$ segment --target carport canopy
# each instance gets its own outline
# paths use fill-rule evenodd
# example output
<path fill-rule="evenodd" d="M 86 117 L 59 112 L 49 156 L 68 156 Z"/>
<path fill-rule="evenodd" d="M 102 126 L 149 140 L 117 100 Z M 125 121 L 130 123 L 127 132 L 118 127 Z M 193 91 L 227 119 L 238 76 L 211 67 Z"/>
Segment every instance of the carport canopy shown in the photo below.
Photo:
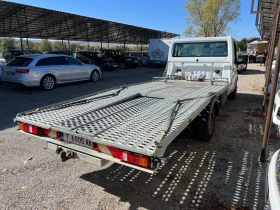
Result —
<path fill-rule="evenodd" d="M 0 37 L 11 37 L 32 38 L 43 39 L 66 40 L 81 41 L 102 42 L 113 43 L 142 44 L 148 44 L 150 38 L 173 38 L 179 36 L 179 34 L 172 33 L 120 23 L 106 20 L 100 19 L 74 14 L 48 9 L 5 1 L 0 1 Z"/>

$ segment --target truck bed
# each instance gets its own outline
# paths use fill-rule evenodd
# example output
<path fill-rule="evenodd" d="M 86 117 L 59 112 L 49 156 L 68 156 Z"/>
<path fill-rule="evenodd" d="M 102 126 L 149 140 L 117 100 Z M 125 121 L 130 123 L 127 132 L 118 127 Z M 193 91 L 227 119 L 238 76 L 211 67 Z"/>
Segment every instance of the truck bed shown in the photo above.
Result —
<path fill-rule="evenodd" d="M 211 99 L 209 93 L 214 93 L 218 96 L 228 90 L 228 82 L 217 82 L 211 83 L 206 81 L 202 82 L 198 82 L 181 80 L 169 80 L 167 81 L 154 81 L 142 84 L 135 85 L 124 88 L 118 88 L 95 94 L 89 95 L 71 100 L 25 112 L 18 114 L 14 121 L 26 123 L 37 126 L 54 130 L 84 138 L 102 144 L 149 156 L 162 157 L 167 147 L 185 127 L 210 103 Z M 176 105 L 177 100 L 187 99 L 178 106 L 174 113 L 174 117 L 170 122 L 170 114 Z M 168 127 L 167 134 L 162 135 L 162 131 Z"/>

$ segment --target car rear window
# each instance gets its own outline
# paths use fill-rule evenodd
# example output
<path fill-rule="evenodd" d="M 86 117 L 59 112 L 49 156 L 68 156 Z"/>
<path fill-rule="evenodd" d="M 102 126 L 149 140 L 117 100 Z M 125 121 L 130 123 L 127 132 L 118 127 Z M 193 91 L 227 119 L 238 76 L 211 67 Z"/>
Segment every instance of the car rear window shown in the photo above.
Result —
<path fill-rule="evenodd" d="M 18 66 L 25 67 L 29 65 L 33 60 L 32 58 L 18 57 L 12 60 L 12 61 L 7 64 L 7 66 Z"/>

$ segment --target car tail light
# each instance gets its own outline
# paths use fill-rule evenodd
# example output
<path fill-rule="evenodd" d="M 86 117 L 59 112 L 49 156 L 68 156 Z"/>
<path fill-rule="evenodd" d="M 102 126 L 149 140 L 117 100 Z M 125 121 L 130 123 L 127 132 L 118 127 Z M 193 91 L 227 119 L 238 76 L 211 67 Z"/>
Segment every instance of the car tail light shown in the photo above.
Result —
<path fill-rule="evenodd" d="M 18 73 L 21 73 L 28 74 L 30 70 L 28 69 L 16 69 L 17 74 Z"/>

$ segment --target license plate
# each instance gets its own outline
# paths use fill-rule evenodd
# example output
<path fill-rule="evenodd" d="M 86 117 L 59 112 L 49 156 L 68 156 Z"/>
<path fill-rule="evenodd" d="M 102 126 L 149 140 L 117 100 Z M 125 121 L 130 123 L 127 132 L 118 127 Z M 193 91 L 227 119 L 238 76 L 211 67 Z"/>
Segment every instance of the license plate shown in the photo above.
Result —
<path fill-rule="evenodd" d="M 161 62 L 157 62 L 155 63 L 159 63 Z"/>
<path fill-rule="evenodd" d="M 93 149 L 92 148 L 92 141 L 84 138 L 83 137 L 79 137 L 64 133 L 63 134 L 63 140 L 71 143 L 79 145 L 85 147 Z"/>
<path fill-rule="evenodd" d="M 15 73 L 13 72 L 6 72 L 6 75 L 9 76 L 14 76 Z"/>

